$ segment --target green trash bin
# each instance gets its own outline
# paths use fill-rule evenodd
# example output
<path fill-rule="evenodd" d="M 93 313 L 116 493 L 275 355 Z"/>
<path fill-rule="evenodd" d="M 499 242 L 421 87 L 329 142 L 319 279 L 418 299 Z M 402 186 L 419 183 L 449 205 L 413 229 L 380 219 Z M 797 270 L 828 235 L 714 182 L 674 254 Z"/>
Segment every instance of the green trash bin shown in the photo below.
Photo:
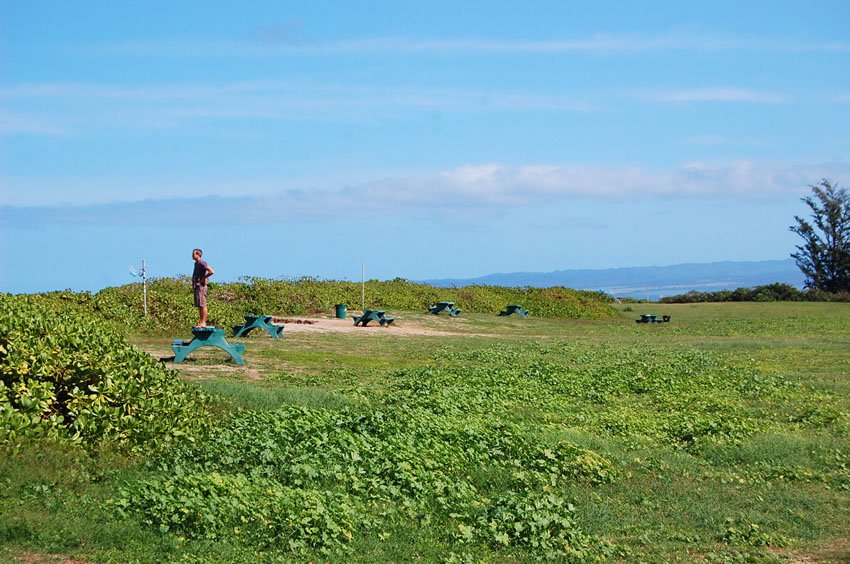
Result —
<path fill-rule="evenodd" d="M 335 307 L 335 312 L 336 318 L 341 319 L 346 319 L 347 304 L 336 304 Z"/>

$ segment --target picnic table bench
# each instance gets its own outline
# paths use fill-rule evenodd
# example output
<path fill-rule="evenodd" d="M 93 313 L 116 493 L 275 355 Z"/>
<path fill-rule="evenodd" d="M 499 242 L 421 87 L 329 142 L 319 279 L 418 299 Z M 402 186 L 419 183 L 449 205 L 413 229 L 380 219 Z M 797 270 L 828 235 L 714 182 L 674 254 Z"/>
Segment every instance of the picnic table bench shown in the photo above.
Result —
<path fill-rule="evenodd" d="M 373 310 L 367 309 L 363 311 L 362 315 L 353 317 L 355 326 L 360 325 L 365 327 L 372 320 L 378 321 L 382 327 L 392 324 L 394 317 L 388 317 L 385 310 Z"/>
<path fill-rule="evenodd" d="M 519 315 L 524 318 L 528 316 L 528 311 L 524 309 L 521 305 L 514 304 L 506 305 L 506 309 L 498 314 L 500 316 L 509 316 L 516 312 Z"/>
<path fill-rule="evenodd" d="M 245 324 L 233 326 L 233 337 L 245 337 L 254 329 L 262 329 L 269 333 L 271 337 L 276 339 L 283 336 L 284 325 L 272 323 L 272 316 L 264 315 L 244 315 Z"/>
<path fill-rule="evenodd" d="M 454 307 L 454 302 L 437 302 L 436 305 L 432 306 L 428 308 L 431 314 L 438 315 L 441 311 L 445 310 L 449 313 L 450 317 L 454 317 L 460 314 L 461 310 Z"/>
<path fill-rule="evenodd" d="M 174 363 L 182 363 L 190 352 L 204 346 L 213 346 L 221 349 L 228 353 L 237 365 L 244 365 L 245 362 L 242 356 L 244 349 L 244 344 L 229 344 L 226 340 L 224 334 L 225 330 L 210 326 L 206 327 L 194 327 L 192 330 L 194 337 L 191 341 L 186 341 L 179 339 L 172 341 L 172 349 L 175 354 Z"/>
<path fill-rule="evenodd" d="M 636 323 L 659 323 L 670 322 L 671 316 L 667 315 L 659 316 L 655 314 L 641 314 L 641 318 L 636 319 Z"/>

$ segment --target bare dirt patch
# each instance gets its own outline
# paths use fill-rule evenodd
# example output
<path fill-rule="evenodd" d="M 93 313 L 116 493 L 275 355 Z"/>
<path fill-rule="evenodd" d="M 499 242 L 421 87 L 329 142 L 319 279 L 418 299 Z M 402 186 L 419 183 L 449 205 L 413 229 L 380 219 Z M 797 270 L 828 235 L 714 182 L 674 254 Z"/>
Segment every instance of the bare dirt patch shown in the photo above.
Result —
<path fill-rule="evenodd" d="M 178 370 L 188 377 L 194 380 L 208 380 L 217 379 L 222 376 L 238 376 L 251 381 L 261 379 L 262 376 L 258 370 L 250 368 L 217 364 L 205 364 L 195 365 L 185 362 L 178 365 L 171 362 L 170 369 Z"/>
<path fill-rule="evenodd" d="M 355 326 L 352 318 L 340 319 L 333 317 L 295 317 L 273 316 L 273 322 L 285 325 L 284 335 L 291 334 L 343 334 L 369 337 L 410 336 L 479 336 L 490 337 L 494 334 L 463 331 L 469 320 L 441 318 L 425 315 L 423 319 L 409 318 L 396 319 L 393 323 L 382 327 L 375 321 L 366 326 Z M 237 376 L 250 380 L 262 379 L 262 375 L 257 370 L 233 365 L 221 351 L 210 351 L 203 347 L 195 352 L 181 364 L 175 364 L 173 352 L 164 341 L 154 343 L 151 339 L 137 344 L 140 348 L 172 369 L 180 371 L 187 377 L 200 380 L 211 379 L 222 376 Z M 252 337 L 259 339 L 268 338 L 264 331 L 255 331 Z M 348 313 L 359 314 L 357 311 Z"/>
<path fill-rule="evenodd" d="M 67 557 L 60 555 L 55 555 L 35 553 L 25 553 L 15 558 L 14 562 L 29 564 L 86 564 L 86 561 Z"/>
<path fill-rule="evenodd" d="M 272 323 L 279 324 L 305 324 L 309 325 L 316 324 L 318 320 L 312 319 L 291 318 L 281 317 L 276 317 L 272 316 Z"/>
<path fill-rule="evenodd" d="M 374 322 L 364 327 L 354 325 L 353 319 L 324 318 L 280 318 L 285 327 L 285 333 L 342 333 L 359 334 L 373 336 L 400 335 L 404 336 L 413 335 L 445 336 L 457 334 L 452 332 L 426 328 L 417 325 L 409 320 L 396 321 L 383 327 Z"/>
<path fill-rule="evenodd" d="M 841 563 L 850 562 L 850 540 L 841 538 L 833 541 L 811 553 L 805 553 L 793 551 L 771 551 L 776 555 L 786 560 L 795 564 L 832 563 Z"/>

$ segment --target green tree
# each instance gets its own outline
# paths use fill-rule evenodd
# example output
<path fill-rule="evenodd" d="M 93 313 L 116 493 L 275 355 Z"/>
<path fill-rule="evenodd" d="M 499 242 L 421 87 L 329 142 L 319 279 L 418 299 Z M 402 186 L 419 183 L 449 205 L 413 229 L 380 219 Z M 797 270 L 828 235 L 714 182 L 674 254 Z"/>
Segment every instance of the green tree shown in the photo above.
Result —
<path fill-rule="evenodd" d="M 811 221 L 795 216 L 796 224 L 788 228 L 802 237 L 804 243 L 796 246 L 798 252 L 790 254 L 806 278 L 805 287 L 834 293 L 850 292 L 850 195 L 845 188 L 839 188 L 825 178 L 819 184 L 810 186 L 812 194 L 801 199 L 812 211 Z"/>

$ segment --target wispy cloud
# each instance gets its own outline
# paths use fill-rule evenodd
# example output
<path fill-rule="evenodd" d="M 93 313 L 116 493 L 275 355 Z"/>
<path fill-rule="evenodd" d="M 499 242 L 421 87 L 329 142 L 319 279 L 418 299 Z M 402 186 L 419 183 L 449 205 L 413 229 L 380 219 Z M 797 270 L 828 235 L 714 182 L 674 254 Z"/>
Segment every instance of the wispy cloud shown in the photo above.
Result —
<path fill-rule="evenodd" d="M 770 138 L 749 136 L 741 137 L 732 137 L 714 134 L 710 134 L 696 135 L 682 139 L 684 143 L 691 145 L 707 147 L 718 147 L 722 146 L 731 147 L 756 147 L 760 148 L 769 147 L 773 142 Z"/>
<path fill-rule="evenodd" d="M 8 108 L 38 108 L 40 112 L 60 116 L 67 129 L 72 129 L 75 122 L 89 130 L 95 127 L 113 129 L 140 128 L 172 128 L 193 120 L 302 120 L 359 122 L 406 114 L 410 111 L 473 112 L 546 111 L 581 112 L 595 111 L 595 104 L 582 96 L 504 90 L 464 88 L 436 88 L 404 86 L 366 86 L 343 84 L 312 84 L 276 81 L 246 81 L 221 84 L 122 85 L 79 83 L 35 83 L 0 86 L 0 97 Z M 30 127 L 25 129 L 26 119 L 8 117 L 0 133 L 12 134 L 22 132 L 53 134 L 57 132 L 45 124 L 39 129 L 34 119 L 29 120 Z"/>
<path fill-rule="evenodd" d="M 0 85 L 0 98 L 9 100 L 39 98 L 62 98 L 157 101 L 181 100 L 240 94 L 271 94 L 302 93 L 306 90 L 311 90 L 315 93 L 327 93 L 356 90 L 369 91 L 369 88 L 350 85 L 322 84 L 273 80 L 248 80 L 215 84 L 211 83 L 203 84 L 167 83 L 153 84 L 144 83 L 124 84 L 72 82 L 55 82 L 8 84 Z"/>
<path fill-rule="evenodd" d="M 194 108 L 200 103 L 229 102 L 243 104 L 247 101 L 245 97 L 253 96 L 252 101 L 275 101 L 288 106 L 298 101 L 302 107 L 316 106 L 365 105 L 390 105 L 432 107 L 493 107 L 498 108 L 586 110 L 590 107 L 589 101 L 561 96 L 518 91 L 481 90 L 469 88 L 436 88 L 404 86 L 380 86 L 370 87 L 346 84 L 323 84 L 258 80 L 220 84 L 194 85 L 121 85 L 81 83 L 35 83 L 0 86 L 0 99 L 14 100 L 49 99 L 105 99 L 119 101 L 191 101 Z"/>
<path fill-rule="evenodd" d="M 417 38 L 393 36 L 389 37 L 360 38 L 320 43 L 300 41 L 290 36 L 283 36 L 280 41 L 270 41 L 268 36 L 257 42 L 217 42 L 174 39 L 170 40 L 121 42 L 89 47 L 101 53 L 126 54 L 141 56 L 226 57 L 280 57 L 284 56 L 370 54 L 390 55 L 409 54 L 476 55 L 496 54 L 627 53 L 661 51 L 724 51 L 733 50 L 787 52 L 850 52 L 850 41 L 801 41 L 764 38 L 672 33 L 654 35 L 600 34 L 587 37 L 538 40 L 510 40 L 487 38 Z"/>
<path fill-rule="evenodd" d="M 509 167 L 497 164 L 469 165 L 431 175 L 374 182 L 349 189 L 359 199 L 375 202 L 391 202 L 426 206 L 435 201 L 451 202 L 452 206 L 479 206 L 536 205 L 577 197 L 603 198 L 654 197 L 759 197 L 802 192 L 808 184 L 825 176 L 840 178 L 850 176 L 850 163 L 838 162 L 813 165 L 795 165 L 764 164 L 741 161 L 719 166 L 695 163 L 668 170 L 653 170 L 636 167 L 620 167 L 536 165 Z"/>
<path fill-rule="evenodd" d="M 189 210 L 201 208 L 210 222 L 241 223 L 259 220 L 278 221 L 310 220 L 336 213 L 358 214 L 376 212 L 393 215 L 414 215 L 434 210 L 458 213 L 494 211 L 544 205 L 562 205 L 576 198 L 603 200 L 653 197 L 676 198 L 768 198 L 780 195 L 803 195 L 811 184 L 824 176 L 840 183 L 850 176 L 850 162 L 793 165 L 735 162 L 720 166 L 692 163 L 675 169 L 653 170 L 631 167 L 533 165 L 512 167 L 496 164 L 469 165 L 433 173 L 380 179 L 343 188 L 291 189 L 233 198 L 224 194 L 244 193 L 225 183 L 209 185 L 207 197 L 170 200 L 156 199 L 137 202 L 108 203 L 78 206 L 0 206 L 0 225 L 38 225 L 42 223 L 180 223 L 193 215 Z"/>
<path fill-rule="evenodd" d="M 49 136 L 53 137 L 58 136 L 65 136 L 69 134 L 68 129 L 46 116 L 18 113 L 4 112 L 0 111 L 0 136 L 7 135 L 30 135 Z"/>
<path fill-rule="evenodd" d="M 775 104 L 793 101 L 790 97 L 780 93 L 730 86 L 626 92 L 624 99 L 619 93 L 579 92 L 568 93 L 466 88 L 407 86 L 366 86 L 346 84 L 321 84 L 267 80 L 257 80 L 215 84 L 189 84 L 127 85 L 69 82 L 35 83 L 0 85 L 0 100 L 4 101 L 8 111 L 0 116 L 0 135 L 25 134 L 55 135 L 72 133 L 77 128 L 135 129 L 174 128 L 190 121 L 205 120 L 304 120 L 356 122 L 405 115 L 410 111 L 458 112 L 469 113 L 526 111 L 557 112 L 594 112 L 620 104 L 626 99 L 656 103 L 732 103 Z M 38 108 L 39 116 L 27 115 L 32 108 Z"/>
<path fill-rule="evenodd" d="M 717 87 L 710 87 L 687 89 L 677 89 L 648 92 L 638 95 L 647 100 L 659 102 L 729 102 L 762 103 L 772 104 L 788 102 L 792 100 L 785 95 L 773 92 L 761 91 L 731 86 L 721 86 Z"/>
<path fill-rule="evenodd" d="M 686 138 L 684 141 L 689 144 L 707 146 L 720 146 L 729 143 L 729 139 L 723 136 L 712 134 L 706 134 Z"/>

